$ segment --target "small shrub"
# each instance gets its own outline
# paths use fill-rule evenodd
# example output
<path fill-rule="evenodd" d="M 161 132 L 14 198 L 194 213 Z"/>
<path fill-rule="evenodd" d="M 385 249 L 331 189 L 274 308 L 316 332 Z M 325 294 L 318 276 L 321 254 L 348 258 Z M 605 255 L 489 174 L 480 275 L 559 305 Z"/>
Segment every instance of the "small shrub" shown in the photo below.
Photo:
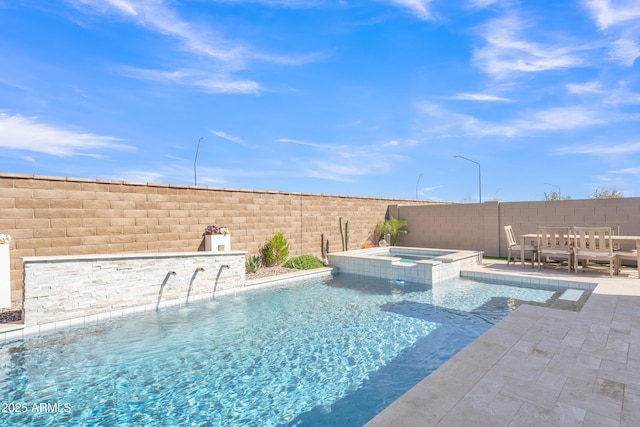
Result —
<path fill-rule="evenodd" d="M 259 256 L 255 255 L 249 257 L 246 261 L 245 265 L 245 269 L 247 273 L 254 273 L 258 271 L 261 266 L 261 260 Z"/>
<path fill-rule="evenodd" d="M 289 268 L 294 268 L 302 270 L 307 270 L 324 267 L 324 265 L 320 259 L 312 255 L 303 255 L 290 259 L 283 264 L 284 267 Z"/>
<path fill-rule="evenodd" d="M 262 258 L 266 266 L 275 266 L 283 264 L 287 260 L 289 252 L 289 245 L 283 233 L 279 231 L 272 236 L 262 249 Z"/>

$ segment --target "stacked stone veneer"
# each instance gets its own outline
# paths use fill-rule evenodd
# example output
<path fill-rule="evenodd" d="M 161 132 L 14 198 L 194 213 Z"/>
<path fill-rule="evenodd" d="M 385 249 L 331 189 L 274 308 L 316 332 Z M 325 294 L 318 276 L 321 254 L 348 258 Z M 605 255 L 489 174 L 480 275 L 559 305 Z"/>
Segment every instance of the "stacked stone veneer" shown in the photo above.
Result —
<path fill-rule="evenodd" d="M 211 253 L 204 252 L 101 256 L 28 257 L 24 259 L 24 292 L 23 319 L 26 327 L 46 324 L 50 325 L 72 319 L 97 320 L 104 315 L 108 317 L 113 313 L 134 312 L 136 308 L 147 310 L 178 303 L 185 303 L 199 299 L 213 297 L 217 294 L 245 285 L 245 251 L 231 251 Z"/>

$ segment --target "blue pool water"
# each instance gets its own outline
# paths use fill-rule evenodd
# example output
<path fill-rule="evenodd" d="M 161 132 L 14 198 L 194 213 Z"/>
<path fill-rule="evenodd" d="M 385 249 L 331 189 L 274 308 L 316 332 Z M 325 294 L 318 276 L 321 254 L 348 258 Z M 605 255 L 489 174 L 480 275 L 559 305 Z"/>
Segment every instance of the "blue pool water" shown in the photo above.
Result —
<path fill-rule="evenodd" d="M 486 284 L 458 278 L 435 286 L 391 282 L 368 277 L 341 274 L 221 297 L 211 300 L 28 338 L 0 346 L 0 396 L 2 403 L 0 422 L 4 425 L 162 425 L 279 426 L 361 426 L 498 321 L 523 300 L 543 304 L 564 291 Z"/>

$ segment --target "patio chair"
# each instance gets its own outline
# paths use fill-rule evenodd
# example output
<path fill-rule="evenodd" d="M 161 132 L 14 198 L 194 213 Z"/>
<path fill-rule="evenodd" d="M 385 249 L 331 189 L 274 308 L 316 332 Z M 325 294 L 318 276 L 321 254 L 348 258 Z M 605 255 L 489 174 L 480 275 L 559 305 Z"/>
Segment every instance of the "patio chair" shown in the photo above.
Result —
<path fill-rule="evenodd" d="M 551 260 L 566 260 L 568 272 L 570 272 L 572 265 L 573 250 L 571 244 L 571 227 L 544 227 L 537 227 L 538 268 L 540 269 L 541 265 L 545 265 Z"/>
<path fill-rule="evenodd" d="M 638 270 L 638 276 L 640 279 L 640 241 L 636 240 L 636 250 L 628 249 L 622 249 L 614 250 L 615 260 L 615 274 L 618 275 L 622 264 L 621 260 L 631 260 L 636 261 L 636 265 Z"/>
<path fill-rule="evenodd" d="M 507 266 L 511 260 L 515 264 L 516 258 L 520 258 L 521 254 L 522 246 L 517 243 L 515 235 L 512 226 L 504 226 L 504 230 L 506 235 L 508 244 Z M 535 260 L 537 256 L 537 247 L 534 245 L 529 245 L 525 244 L 524 247 L 525 254 L 530 251 L 531 255 L 530 257 L 532 268 L 533 268 Z"/>
<path fill-rule="evenodd" d="M 604 261 L 609 263 L 609 274 L 612 278 L 614 271 L 615 255 L 613 251 L 611 227 L 574 227 L 574 270 L 578 272 L 577 266 L 581 260 L 583 270 L 587 268 L 590 261 Z"/>

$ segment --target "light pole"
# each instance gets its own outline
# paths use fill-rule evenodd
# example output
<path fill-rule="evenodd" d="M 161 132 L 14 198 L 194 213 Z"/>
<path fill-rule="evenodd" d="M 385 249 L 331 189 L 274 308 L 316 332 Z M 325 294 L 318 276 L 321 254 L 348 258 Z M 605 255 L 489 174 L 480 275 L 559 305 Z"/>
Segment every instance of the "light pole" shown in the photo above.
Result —
<path fill-rule="evenodd" d="M 557 186 L 553 184 L 549 183 L 544 183 L 545 185 L 549 185 L 554 187 L 557 188 L 558 192 L 558 200 L 561 200 L 561 192 L 560 187 Z"/>
<path fill-rule="evenodd" d="M 480 163 L 460 155 L 455 155 L 454 158 L 460 158 L 476 164 L 478 167 L 478 178 L 479 184 L 478 182 L 479 188 L 479 202 L 482 203 L 481 181 L 481 168 Z"/>
<path fill-rule="evenodd" d="M 196 166 L 197 158 L 201 140 L 205 138 L 204 137 L 200 137 L 198 141 L 198 143 L 194 161 L 194 186 L 197 186 L 197 179 Z"/>
<path fill-rule="evenodd" d="M 418 200 L 418 187 L 420 182 L 421 176 L 424 174 L 420 174 L 417 181 L 416 188 L 416 200 Z"/>

